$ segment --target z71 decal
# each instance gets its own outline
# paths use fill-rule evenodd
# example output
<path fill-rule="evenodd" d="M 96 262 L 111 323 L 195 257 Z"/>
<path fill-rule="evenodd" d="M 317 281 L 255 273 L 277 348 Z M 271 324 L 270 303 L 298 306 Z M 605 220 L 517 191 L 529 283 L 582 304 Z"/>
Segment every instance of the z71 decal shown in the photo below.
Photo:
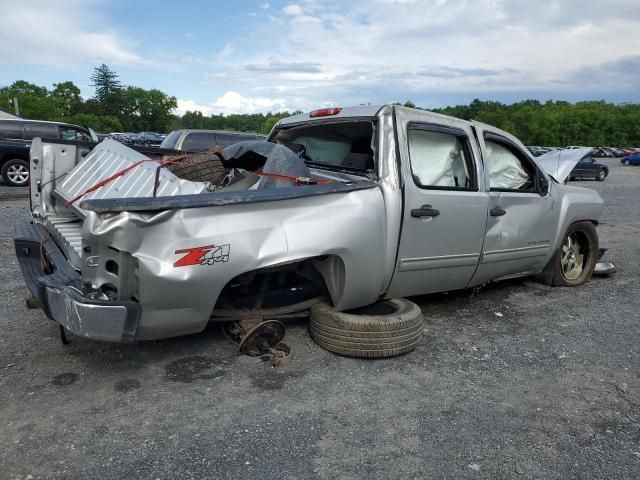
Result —
<path fill-rule="evenodd" d="M 210 245 L 186 249 L 176 250 L 174 254 L 183 255 L 182 257 L 174 263 L 174 267 L 179 267 L 197 265 L 212 265 L 215 263 L 223 263 L 229 261 L 230 244 L 226 244 L 224 245 Z"/>

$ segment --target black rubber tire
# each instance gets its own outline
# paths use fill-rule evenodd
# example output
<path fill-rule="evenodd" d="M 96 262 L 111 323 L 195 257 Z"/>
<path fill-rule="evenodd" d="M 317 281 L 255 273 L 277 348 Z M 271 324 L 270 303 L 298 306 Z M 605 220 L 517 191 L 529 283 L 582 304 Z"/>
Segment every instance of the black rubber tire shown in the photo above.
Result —
<path fill-rule="evenodd" d="M 29 175 L 25 181 L 19 182 L 14 181 L 9 177 L 8 172 L 9 168 L 13 165 L 20 165 L 26 168 L 28 173 L 30 170 L 30 166 L 28 161 L 21 159 L 12 159 L 7 161 L 3 164 L 0 172 L 4 180 L 8 183 L 13 186 L 26 186 L 29 182 Z"/>
<path fill-rule="evenodd" d="M 599 241 L 596 229 L 592 222 L 588 221 L 582 221 L 572 224 L 562 238 L 562 241 L 552 260 L 553 269 L 552 272 L 552 284 L 555 286 L 575 286 L 580 285 L 588 281 L 591 277 L 599 256 Z M 574 232 L 580 232 L 588 244 L 587 258 L 584 263 L 582 273 L 576 279 L 570 280 L 565 277 L 562 272 L 561 260 L 562 252 L 562 245 L 565 239 Z"/>
<path fill-rule="evenodd" d="M 405 299 L 395 299 L 385 301 L 390 307 L 391 313 L 386 313 L 382 315 L 373 315 L 339 312 L 326 303 L 320 303 L 313 306 L 310 311 L 309 331 L 313 339 L 320 347 L 337 354 L 345 356 L 363 358 L 381 358 L 399 355 L 409 352 L 415 349 L 422 335 L 423 323 L 423 316 L 419 306 Z"/>
<path fill-rule="evenodd" d="M 622 163 L 627 166 L 631 165 L 630 164 L 630 161 L 628 160 L 626 160 Z"/>
<path fill-rule="evenodd" d="M 193 181 L 210 182 L 215 184 L 221 180 L 227 173 L 220 158 L 215 153 L 221 151 L 221 147 L 213 147 L 213 148 L 200 152 L 188 155 L 185 159 L 175 163 L 168 164 L 167 168 L 177 176 L 183 179 Z"/>
<path fill-rule="evenodd" d="M 607 176 L 607 172 L 604 170 L 600 170 L 597 177 L 596 178 L 597 181 L 604 181 L 604 180 Z"/>

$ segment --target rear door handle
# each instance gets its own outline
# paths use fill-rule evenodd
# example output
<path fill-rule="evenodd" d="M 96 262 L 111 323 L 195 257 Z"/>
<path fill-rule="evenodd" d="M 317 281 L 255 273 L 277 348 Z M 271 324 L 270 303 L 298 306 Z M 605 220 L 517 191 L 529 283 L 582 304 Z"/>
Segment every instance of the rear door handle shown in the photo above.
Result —
<path fill-rule="evenodd" d="M 500 207 L 498 205 L 490 210 L 490 215 L 495 217 L 500 216 L 502 216 L 506 214 L 506 211 Z"/>
<path fill-rule="evenodd" d="M 416 218 L 425 217 L 435 217 L 440 215 L 440 211 L 434 208 L 430 205 L 423 205 L 420 209 L 411 209 L 411 216 Z"/>

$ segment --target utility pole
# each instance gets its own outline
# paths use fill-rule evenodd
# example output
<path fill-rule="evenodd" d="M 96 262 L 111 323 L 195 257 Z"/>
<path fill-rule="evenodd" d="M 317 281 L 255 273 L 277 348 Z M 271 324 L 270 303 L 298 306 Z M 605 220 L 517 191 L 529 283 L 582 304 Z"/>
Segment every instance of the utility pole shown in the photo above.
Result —
<path fill-rule="evenodd" d="M 19 111 L 19 106 L 17 97 L 14 97 L 13 100 L 14 105 L 15 115 L 19 117 L 20 116 Z"/>

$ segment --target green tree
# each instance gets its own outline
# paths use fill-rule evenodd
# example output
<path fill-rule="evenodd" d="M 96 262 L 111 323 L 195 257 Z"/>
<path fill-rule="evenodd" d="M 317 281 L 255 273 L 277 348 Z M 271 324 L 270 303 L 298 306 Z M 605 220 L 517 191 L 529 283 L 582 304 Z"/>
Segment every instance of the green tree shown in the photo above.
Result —
<path fill-rule="evenodd" d="M 47 88 L 30 83 L 23 80 L 19 80 L 7 87 L 0 88 L 0 108 L 12 111 L 12 106 L 11 102 L 15 97 L 18 101 L 21 117 L 32 119 L 50 120 L 58 117 L 55 107 L 50 100 Z"/>
<path fill-rule="evenodd" d="M 102 64 L 98 67 L 96 67 L 90 77 L 92 82 L 91 86 L 95 88 L 94 98 L 97 102 L 100 108 L 100 113 L 111 115 L 117 115 L 122 107 L 122 87 L 117 73 L 109 68 L 106 64 Z"/>
<path fill-rule="evenodd" d="M 156 89 L 146 90 L 142 88 L 129 86 L 121 92 L 121 101 L 122 108 L 119 117 L 123 126 L 126 130 L 137 131 L 149 130 L 154 131 L 166 131 L 171 123 L 172 119 L 171 111 L 177 107 L 177 101 L 175 97 L 169 96 L 163 92 Z"/>
<path fill-rule="evenodd" d="M 95 87 L 95 93 L 94 98 L 98 101 L 104 103 L 113 95 L 119 92 L 122 88 L 118 74 L 110 69 L 106 64 L 102 64 L 98 67 L 96 67 L 90 77 L 92 82 L 91 86 Z"/>
<path fill-rule="evenodd" d="M 91 113 L 77 113 L 73 115 L 65 118 L 65 122 L 71 123 L 91 128 L 98 132 L 106 133 L 111 132 L 122 132 L 123 127 L 120 121 L 117 117 L 108 115 L 99 115 Z"/>
<path fill-rule="evenodd" d="M 54 102 L 60 118 L 71 116 L 79 112 L 82 103 L 82 99 L 80 95 L 80 89 L 70 81 L 66 81 L 58 84 L 54 84 L 54 88 L 50 93 L 49 97 Z"/>

